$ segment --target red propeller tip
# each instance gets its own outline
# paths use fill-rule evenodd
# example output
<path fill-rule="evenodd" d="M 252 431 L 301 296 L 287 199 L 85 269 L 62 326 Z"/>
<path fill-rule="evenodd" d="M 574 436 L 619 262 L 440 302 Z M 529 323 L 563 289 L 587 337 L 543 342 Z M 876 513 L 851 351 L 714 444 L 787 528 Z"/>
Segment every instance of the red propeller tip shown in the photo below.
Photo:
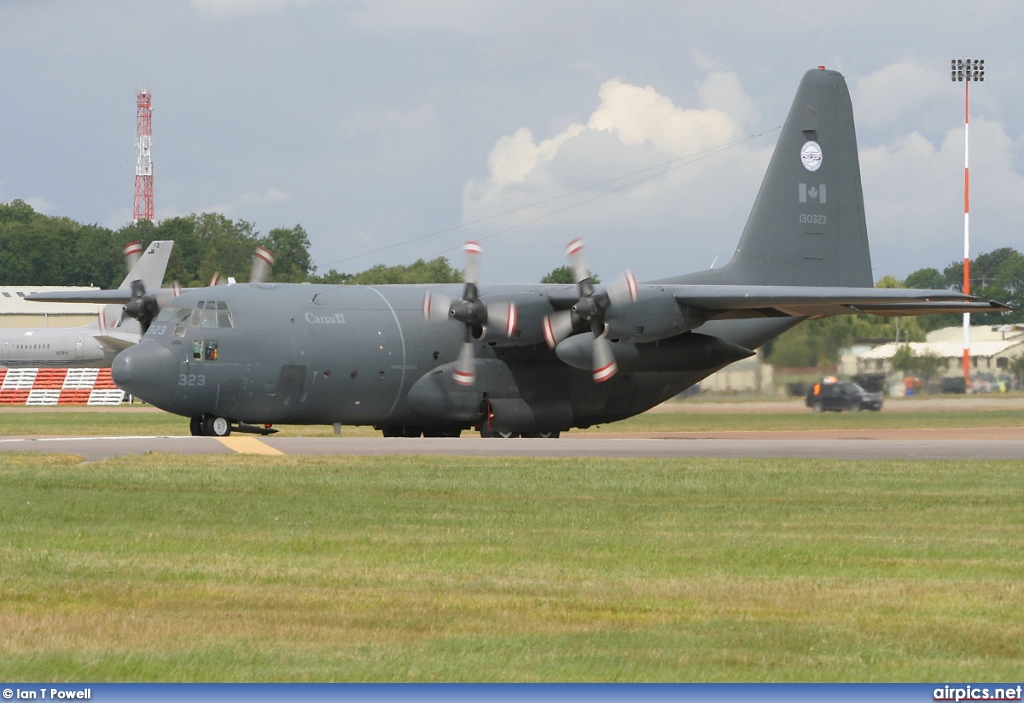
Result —
<path fill-rule="evenodd" d="M 625 276 L 629 296 L 631 301 L 634 302 L 638 299 L 638 289 L 635 277 L 631 270 L 627 269 Z"/>
<path fill-rule="evenodd" d="M 464 246 L 464 251 L 468 254 L 473 254 L 478 255 L 482 254 L 482 249 L 481 245 L 477 242 L 473 241 L 468 241 Z"/>
<path fill-rule="evenodd" d="M 465 386 L 470 386 L 474 385 L 475 379 L 475 372 L 464 372 L 456 369 L 453 373 L 453 379 L 455 383 Z"/>
<path fill-rule="evenodd" d="M 571 257 L 578 253 L 583 249 L 584 243 L 582 238 L 578 238 L 571 241 L 567 246 L 565 252 L 567 256 Z"/>
<path fill-rule="evenodd" d="M 510 303 L 508 307 L 508 311 L 505 334 L 506 337 L 512 337 L 516 331 L 517 323 L 517 307 L 514 303 Z"/>
<path fill-rule="evenodd" d="M 593 375 L 594 381 L 600 383 L 608 380 L 614 376 L 617 372 L 617 364 L 613 361 L 608 364 L 600 368 L 593 371 Z"/>
<path fill-rule="evenodd" d="M 545 340 L 550 349 L 554 349 L 557 343 L 550 316 L 545 316 L 543 319 L 542 329 Z"/>
<path fill-rule="evenodd" d="M 266 248 L 262 246 L 258 246 L 255 255 L 260 259 L 269 265 L 273 266 L 275 260 L 271 252 Z"/>

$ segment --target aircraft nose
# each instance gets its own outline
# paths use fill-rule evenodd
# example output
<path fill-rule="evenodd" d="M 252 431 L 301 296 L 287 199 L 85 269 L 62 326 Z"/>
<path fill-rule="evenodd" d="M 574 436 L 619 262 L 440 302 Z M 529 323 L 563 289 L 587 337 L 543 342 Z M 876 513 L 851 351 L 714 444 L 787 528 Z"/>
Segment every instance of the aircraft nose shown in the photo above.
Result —
<path fill-rule="evenodd" d="M 111 375 L 114 382 L 121 389 L 143 400 L 159 407 L 171 399 L 176 391 L 179 368 L 179 360 L 166 348 L 147 339 L 142 342 L 119 353 L 115 358 L 111 367 Z"/>

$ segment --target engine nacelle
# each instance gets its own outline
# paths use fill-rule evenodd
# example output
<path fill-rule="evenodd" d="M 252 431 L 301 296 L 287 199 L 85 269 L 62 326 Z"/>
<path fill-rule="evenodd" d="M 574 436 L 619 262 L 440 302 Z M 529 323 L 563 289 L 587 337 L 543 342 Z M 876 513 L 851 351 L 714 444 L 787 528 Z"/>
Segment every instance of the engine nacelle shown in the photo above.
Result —
<path fill-rule="evenodd" d="M 715 368 L 755 355 L 754 351 L 712 336 L 689 332 L 669 338 L 642 344 L 612 343 L 611 348 L 620 371 L 689 372 Z M 587 333 L 567 338 L 559 343 L 555 350 L 560 359 L 573 367 L 588 370 L 592 369 L 593 337 Z"/>

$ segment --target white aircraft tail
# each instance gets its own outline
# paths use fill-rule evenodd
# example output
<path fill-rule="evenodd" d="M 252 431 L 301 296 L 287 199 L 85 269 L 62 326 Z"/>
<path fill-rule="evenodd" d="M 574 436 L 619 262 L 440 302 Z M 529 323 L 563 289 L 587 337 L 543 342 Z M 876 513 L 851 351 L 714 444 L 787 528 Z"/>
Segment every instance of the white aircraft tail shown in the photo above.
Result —
<path fill-rule="evenodd" d="M 162 241 L 153 241 L 136 259 L 128 274 L 119 286 L 119 290 L 131 290 L 134 281 L 140 281 L 147 292 L 157 291 L 161 288 L 173 245 L 172 239 Z M 102 334 L 108 334 L 114 330 L 139 334 L 142 330 L 137 320 L 124 315 L 124 304 L 109 304 L 104 307 L 96 324 L 99 328 Z M 127 247 L 124 255 L 128 258 Z"/>

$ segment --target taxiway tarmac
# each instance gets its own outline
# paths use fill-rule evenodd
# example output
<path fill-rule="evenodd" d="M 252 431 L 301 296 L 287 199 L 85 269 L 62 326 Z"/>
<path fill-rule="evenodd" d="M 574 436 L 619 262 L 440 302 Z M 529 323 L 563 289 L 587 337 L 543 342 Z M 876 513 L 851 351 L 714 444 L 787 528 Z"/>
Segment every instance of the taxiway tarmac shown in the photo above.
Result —
<path fill-rule="evenodd" d="M 208 437 L 154 437 L 22 438 L 0 439 L 0 452 L 40 452 L 78 455 L 89 461 L 124 455 L 141 455 L 148 452 L 186 454 L 344 455 L 417 455 L 555 457 L 623 457 L 824 458 L 858 460 L 903 459 L 936 460 L 1019 459 L 1024 456 L 1024 437 L 1019 429 L 1005 436 L 980 438 L 919 436 L 893 437 L 858 433 L 845 438 L 808 436 L 746 437 L 653 436 L 641 437 L 583 434 L 556 439 L 406 438 L 357 437 L 273 437 L 233 436 L 221 439 Z"/>

